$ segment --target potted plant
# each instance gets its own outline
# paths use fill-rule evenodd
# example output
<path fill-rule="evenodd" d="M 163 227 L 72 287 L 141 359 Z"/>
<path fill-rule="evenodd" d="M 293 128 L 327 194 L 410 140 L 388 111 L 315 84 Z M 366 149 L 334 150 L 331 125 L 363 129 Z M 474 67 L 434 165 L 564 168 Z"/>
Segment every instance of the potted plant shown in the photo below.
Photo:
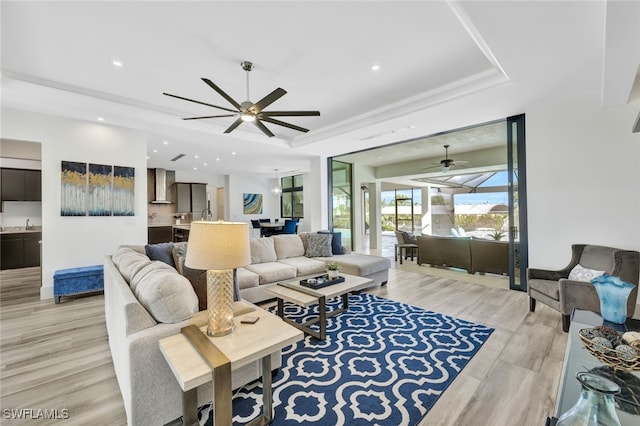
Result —
<path fill-rule="evenodd" d="M 326 264 L 327 274 L 329 279 L 333 279 L 338 278 L 339 274 L 340 266 L 337 262 L 331 261 Z"/>

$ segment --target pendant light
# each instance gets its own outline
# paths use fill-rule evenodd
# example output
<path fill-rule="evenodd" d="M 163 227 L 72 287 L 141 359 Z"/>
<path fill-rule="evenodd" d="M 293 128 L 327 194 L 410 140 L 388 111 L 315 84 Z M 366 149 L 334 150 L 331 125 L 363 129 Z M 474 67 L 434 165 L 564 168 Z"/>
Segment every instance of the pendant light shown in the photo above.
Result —
<path fill-rule="evenodd" d="M 278 197 L 282 195 L 282 188 L 280 185 L 280 181 L 278 173 L 278 169 L 275 169 L 276 175 L 276 182 L 275 186 L 271 189 L 271 192 L 274 197 Z"/>

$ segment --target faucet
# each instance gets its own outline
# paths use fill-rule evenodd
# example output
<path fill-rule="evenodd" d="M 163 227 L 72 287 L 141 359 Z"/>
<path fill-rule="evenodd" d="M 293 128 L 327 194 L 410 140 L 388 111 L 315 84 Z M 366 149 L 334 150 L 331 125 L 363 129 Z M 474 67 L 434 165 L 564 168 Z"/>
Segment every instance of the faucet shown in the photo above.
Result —
<path fill-rule="evenodd" d="M 26 230 L 30 230 L 31 228 L 30 223 L 30 219 L 27 218 L 26 221 Z"/>
<path fill-rule="evenodd" d="M 206 208 L 202 210 L 201 215 L 201 220 L 209 219 L 209 218 L 212 214 L 209 208 Z"/>

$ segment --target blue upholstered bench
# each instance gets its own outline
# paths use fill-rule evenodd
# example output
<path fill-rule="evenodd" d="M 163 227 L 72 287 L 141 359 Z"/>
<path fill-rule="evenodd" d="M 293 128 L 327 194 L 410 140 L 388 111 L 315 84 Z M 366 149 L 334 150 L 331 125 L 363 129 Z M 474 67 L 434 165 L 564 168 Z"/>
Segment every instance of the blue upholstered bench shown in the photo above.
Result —
<path fill-rule="evenodd" d="M 61 296 L 69 296 L 100 291 L 104 289 L 104 276 L 103 265 L 95 265 L 86 267 L 72 268 L 59 270 L 54 273 L 54 299 L 56 304 L 59 304 Z"/>

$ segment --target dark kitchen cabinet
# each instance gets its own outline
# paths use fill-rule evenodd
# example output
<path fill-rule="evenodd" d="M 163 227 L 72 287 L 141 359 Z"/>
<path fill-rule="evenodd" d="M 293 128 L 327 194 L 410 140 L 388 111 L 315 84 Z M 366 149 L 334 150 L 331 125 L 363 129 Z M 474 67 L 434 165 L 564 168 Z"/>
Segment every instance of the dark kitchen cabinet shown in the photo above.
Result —
<path fill-rule="evenodd" d="M 153 226 L 148 228 L 148 244 L 154 244 L 168 242 L 173 242 L 173 230 L 172 226 Z"/>
<path fill-rule="evenodd" d="M 13 233 L 0 235 L 1 252 L 0 269 L 4 270 L 40 266 L 41 262 L 40 255 L 40 248 L 41 232 L 33 232 L 31 233 Z"/>
<path fill-rule="evenodd" d="M 201 217 L 197 215 L 207 208 L 207 203 L 206 184 L 194 183 L 176 183 L 177 201 L 177 213 L 188 213 L 192 212 L 196 213 L 196 219 Z"/>
<path fill-rule="evenodd" d="M 1 197 L 2 201 L 41 201 L 41 170 L 30 170 L 6 168 L 2 168 L 0 172 L 1 174 Z"/>

